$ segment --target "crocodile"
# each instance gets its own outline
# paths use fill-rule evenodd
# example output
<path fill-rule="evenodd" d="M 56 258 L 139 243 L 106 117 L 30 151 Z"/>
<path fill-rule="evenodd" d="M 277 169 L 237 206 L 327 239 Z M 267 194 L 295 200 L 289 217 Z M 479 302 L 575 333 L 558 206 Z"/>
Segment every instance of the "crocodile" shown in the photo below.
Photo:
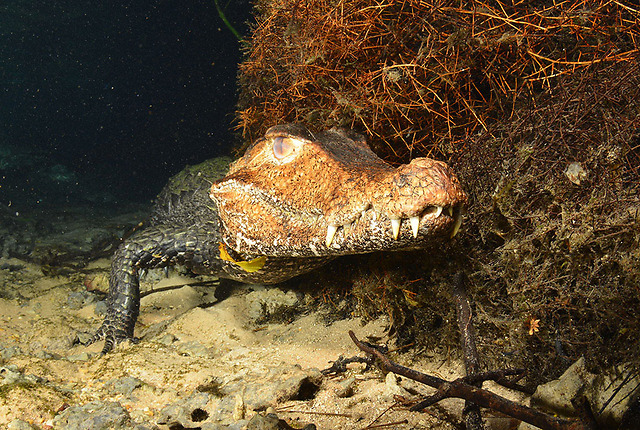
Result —
<path fill-rule="evenodd" d="M 300 124 L 286 124 L 272 127 L 249 147 L 243 156 L 231 164 L 225 175 L 205 164 L 187 169 L 172 179 L 158 195 L 148 226 L 135 233 L 120 245 L 112 258 L 106 316 L 100 328 L 87 344 L 104 339 L 103 353 L 107 353 L 123 340 L 134 340 L 134 329 L 140 307 L 139 277 L 142 270 L 182 264 L 197 274 L 211 274 L 248 283 L 274 284 L 310 271 L 341 255 L 426 248 L 441 238 L 453 237 L 459 229 L 467 197 L 454 173 L 445 163 L 427 158 L 418 158 L 396 168 L 381 159 L 369 148 L 364 137 L 350 130 L 335 128 L 315 134 Z"/>

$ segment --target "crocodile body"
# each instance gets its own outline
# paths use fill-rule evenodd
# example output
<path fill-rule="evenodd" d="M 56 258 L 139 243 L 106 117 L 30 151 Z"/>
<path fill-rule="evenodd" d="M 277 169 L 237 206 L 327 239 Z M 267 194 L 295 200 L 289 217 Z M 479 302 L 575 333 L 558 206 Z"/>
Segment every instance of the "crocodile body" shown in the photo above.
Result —
<path fill-rule="evenodd" d="M 232 164 L 227 173 L 225 164 L 210 162 L 188 168 L 172 179 L 159 195 L 148 227 L 132 236 L 119 247 L 112 260 L 107 314 L 102 325 L 89 343 L 105 338 L 103 353 L 109 352 L 121 340 L 132 339 L 140 305 L 139 270 L 183 264 L 196 273 L 211 274 L 250 283 L 277 283 L 314 269 L 340 255 L 424 248 L 438 238 L 452 237 L 457 231 L 466 197 L 456 177 L 444 163 L 425 158 L 414 159 L 410 164 L 394 168 L 376 156 L 368 147 L 363 137 L 349 131 L 334 129 L 316 135 L 300 125 L 274 126 L 247 150 L 244 156 Z"/>

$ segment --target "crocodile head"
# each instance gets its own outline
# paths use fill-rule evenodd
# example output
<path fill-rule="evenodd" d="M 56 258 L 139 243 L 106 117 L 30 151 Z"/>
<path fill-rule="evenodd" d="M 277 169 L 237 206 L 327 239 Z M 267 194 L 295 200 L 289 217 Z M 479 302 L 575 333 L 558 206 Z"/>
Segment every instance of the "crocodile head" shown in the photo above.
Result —
<path fill-rule="evenodd" d="M 279 125 L 271 128 L 246 151 L 245 155 L 232 165 L 227 176 L 213 184 L 210 195 L 216 202 L 223 227 L 222 233 L 225 244 L 241 255 L 289 257 L 314 256 L 331 256 L 389 250 L 400 250 L 426 247 L 436 239 L 455 236 L 460 226 L 463 209 L 467 198 L 457 178 L 445 163 L 426 158 L 418 158 L 405 165 L 395 168 L 376 156 L 367 145 L 363 137 L 349 131 L 334 129 L 315 135 L 301 125 Z"/>

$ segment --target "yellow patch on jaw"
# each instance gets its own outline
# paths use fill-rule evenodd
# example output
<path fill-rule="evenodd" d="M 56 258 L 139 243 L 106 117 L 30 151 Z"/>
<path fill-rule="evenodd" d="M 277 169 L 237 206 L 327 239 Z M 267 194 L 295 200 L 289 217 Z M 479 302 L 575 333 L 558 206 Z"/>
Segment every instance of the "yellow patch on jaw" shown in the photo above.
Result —
<path fill-rule="evenodd" d="M 266 256 L 261 256 L 256 258 L 249 261 L 237 261 L 231 257 L 223 243 L 219 241 L 219 247 L 220 257 L 222 260 L 231 262 L 235 264 L 245 271 L 251 273 L 259 270 L 265 265 L 266 261 Z"/>

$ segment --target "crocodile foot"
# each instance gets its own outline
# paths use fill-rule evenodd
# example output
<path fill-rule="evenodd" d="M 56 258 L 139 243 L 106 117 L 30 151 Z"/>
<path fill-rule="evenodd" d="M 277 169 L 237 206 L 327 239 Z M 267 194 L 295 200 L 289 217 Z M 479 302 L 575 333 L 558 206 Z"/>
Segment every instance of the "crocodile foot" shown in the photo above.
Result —
<path fill-rule="evenodd" d="M 128 340 L 133 343 L 138 343 L 140 339 L 135 337 L 131 334 L 129 334 L 127 329 L 113 323 L 109 321 L 105 320 L 102 325 L 88 341 L 84 342 L 84 345 L 87 346 L 104 339 L 104 345 L 100 355 L 103 355 L 113 350 L 117 344 Z"/>

